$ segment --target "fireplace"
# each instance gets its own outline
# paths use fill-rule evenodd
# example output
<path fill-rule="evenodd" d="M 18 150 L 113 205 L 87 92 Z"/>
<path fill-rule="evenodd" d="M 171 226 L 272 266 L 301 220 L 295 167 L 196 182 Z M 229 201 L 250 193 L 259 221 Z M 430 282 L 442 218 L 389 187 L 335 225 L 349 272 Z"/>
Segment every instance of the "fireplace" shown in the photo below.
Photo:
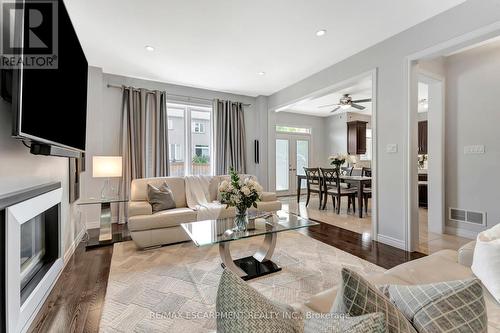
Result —
<path fill-rule="evenodd" d="M 21 332 L 26 330 L 51 289 L 62 269 L 63 263 L 61 256 L 60 235 L 60 209 L 62 194 L 60 183 L 53 183 L 17 192 L 10 195 L 0 197 L 0 216 L 4 226 L 4 236 L 3 257 L 5 277 L 5 288 L 1 295 L 5 298 L 4 323 L 0 329 L 9 332 Z"/>
<path fill-rule="evenodd" d="M 56 204 L 33 218 L 20 225 L 20 269 L 21 307 L 31 294 L 45 274 L 59 257 L 59 204 Z"/>

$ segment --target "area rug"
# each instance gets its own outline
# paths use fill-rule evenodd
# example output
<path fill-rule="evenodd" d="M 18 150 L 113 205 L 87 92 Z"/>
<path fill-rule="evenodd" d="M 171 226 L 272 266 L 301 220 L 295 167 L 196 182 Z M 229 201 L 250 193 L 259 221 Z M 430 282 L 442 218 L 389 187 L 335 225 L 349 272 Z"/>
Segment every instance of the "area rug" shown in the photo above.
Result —
<path fill-rule="evenodd" d="M 215 332 L 216 326 L 213 316 L 218 283 L 222 272 L 221 263 L 217 246 L 197 247 L 190 242 L 143 251 L 137 250 L 133 241 L 115 244 L 100 328 L 100 332 Z M 364 275 L 384 271 L 384 269 L 348 253 L 294 231 L 279 233 L 273 261 L 282 267 L 282 271 L 249 281 L 251 285 L 272 300 L 288 304 L 306 301 L 313 295 L 339 284 L 341 268 L 345 266 Z M 256 237 L 232 242 L 231 249 L 234 258 L 245 257 L 253 254 L 264 238 Z"/>

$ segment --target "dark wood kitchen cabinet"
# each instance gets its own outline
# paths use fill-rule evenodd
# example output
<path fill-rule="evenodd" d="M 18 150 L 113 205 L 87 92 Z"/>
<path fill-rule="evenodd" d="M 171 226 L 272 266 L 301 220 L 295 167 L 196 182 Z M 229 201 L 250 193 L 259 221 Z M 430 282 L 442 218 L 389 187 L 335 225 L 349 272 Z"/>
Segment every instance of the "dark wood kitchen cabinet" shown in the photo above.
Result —
<path fill-rule="evenodd" d="M 426 121 L 420 121 L 418 124 L 418 154 L 422 155 L 423 154 L 428 154 L 428 122 Z"/>
<path fill-rule="evenodd" d="M 352 121 L 347 123 L 347 134 L 348 154 L 353 155 L 360 155 L 366 153 L 366 134 L 367 122 L 363 121 Z"/>

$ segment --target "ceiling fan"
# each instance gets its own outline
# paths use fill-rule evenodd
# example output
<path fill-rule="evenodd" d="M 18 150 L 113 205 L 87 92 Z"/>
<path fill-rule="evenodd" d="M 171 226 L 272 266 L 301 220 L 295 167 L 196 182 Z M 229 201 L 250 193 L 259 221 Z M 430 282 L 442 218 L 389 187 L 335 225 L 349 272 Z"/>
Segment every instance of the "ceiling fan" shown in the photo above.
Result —
<path fill-rule="evenodd" d="M 326 107 L 330 107 L 334 106 L 335 108 L 330 112 L 332 113 L 337 111 L 340 109 L 348 109 L 352 107 L 359 110 L 364 110 L 365 108 L 364 106 L 357 104 L 360 103 L 364 103 L 371 102 L 371 98 L 365 99 L 356 100 L 352 100 L 352 98 L 349 94 L 345 94 L 340 98 L 339 103 L 335 104 L 320 106 L 320 108 Z"/>

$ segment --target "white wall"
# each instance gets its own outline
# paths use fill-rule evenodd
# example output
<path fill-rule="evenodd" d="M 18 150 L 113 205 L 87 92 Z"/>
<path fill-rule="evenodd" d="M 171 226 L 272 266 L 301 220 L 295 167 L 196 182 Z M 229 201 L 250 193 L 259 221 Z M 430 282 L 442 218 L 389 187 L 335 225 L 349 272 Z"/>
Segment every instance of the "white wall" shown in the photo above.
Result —
<path fill-rule="evenodd" d="M 329 156 L 334 154 L 341 153 L 347 153 L 347 120 L 348 115 L 346 113 L 342 113 L 337 115 L 333 115 L 325 119 L 326 130 L 325 130 L 327 146 L 327 152 Z"/>
<path fill-rule="evenodd" d="M 415 53 L 496 22 L 500 21 L 500 0 L 470 0 L 464 3 L 361 52 L 274 94 L 269 97 L 269 107 L 271 111 L 278 107 L 288 104 L 325 87 L 334 85 L 376 68 L 378 69 L 377 96 L 377 140 L 378 160 L 377 173 L 379 188 L 378 204 L 379 220 L 378 232 L 379 240 L 400 247 L 405 247 L 407 235 L 405 227 L 408 219 L 407 156 L 408 110 L 408 68 L 407 57 Z M 398 145 L 398 153 L 387 153 L 385 147 L 393 143 Z"/>
<path fill-rule="evenodd" d="M 212 99 L 216 98 L 237 101 L 252 105 L 244 108 L 246 128 L 247 154 L 247 173 L 255 174 L 263 186 L 267 189 L 267 97 L 251 97 L 158 82 L 103 73 L 101 68 L 91 67 L 89 78 L 90 89 L 89 94 L 89 105 L 87 135 L 87 171 L 84 176 L 82 187 L 82 196 L 87 197 L 99 196 L 103 180 L 92 178 L 92 155 L 119 155 L 121 125 L 120 120 L 122 109 L 122 89 L 108 88 L 107 84 L 132 86 L 142 88 L 164 90 L 169 94 L 182 95 L 200 98 Z M 99 219 L 99 207 L 85 207 L 85 218 L 88 227 L 97 227 Z M 260 164 L 254 164 L 254 139 L 259 139 L 261 143 L 261 153 Z"/>
<path fill-rule="evenodd" d="M 367 129 L 371 129 L 371 116 L 357 113 L 348 112 L 346 113 L 340 113 L 326 118 L 326 128 L 325 132 L 326 136 L 326 151 L 327 157 L 334 154 L 341 153 L 347 153 L 348 148 L 347 145 L 347 122 L 359 120 L 360 121 L 367 121 Z M 359 154 L 358 156 L 357 155 L 359 161 Z"/>
<path fill-rule="evenodd" d="M 446 183 L 446 207 L 453 207 L 475 211 L 487 212 L 487 225 L 490 227 L 500 222 L 500 206 L 498 202 L 498 184 L 500 184 L 500 173 L 498 172 L 500 161 L 500 141 L 499 137 L 500 115 L 500 41 L 446 58 Z M 452 227 L 458 228 L 458 233 L 466 235 L 472 231 L 472 235 L 485 228 L 470 224 L 447 221 L 448 230 Z M 464 154 L 464 146 L 478 144 L 485 146 L 485 154 Z"/>
<path fill-rule="evenodd" d="M 61 206 L 61 221 L 62 243 L 63 254 L 67 253 L 71 253 L 75 240 L 82 230 L 77 223 L 78 213 L 77 206 L 69 204 L 69 162 L 67 158 L 57 157 L 39 156 L 31 155 L 28 148 L 23 145 L 21 141 L 11 138 L 13 113 L 11 109 L 11 105 L 0 98 L 0 195 L 41 184 L 57 181 L 62 183 L 63 196 Z"/>

